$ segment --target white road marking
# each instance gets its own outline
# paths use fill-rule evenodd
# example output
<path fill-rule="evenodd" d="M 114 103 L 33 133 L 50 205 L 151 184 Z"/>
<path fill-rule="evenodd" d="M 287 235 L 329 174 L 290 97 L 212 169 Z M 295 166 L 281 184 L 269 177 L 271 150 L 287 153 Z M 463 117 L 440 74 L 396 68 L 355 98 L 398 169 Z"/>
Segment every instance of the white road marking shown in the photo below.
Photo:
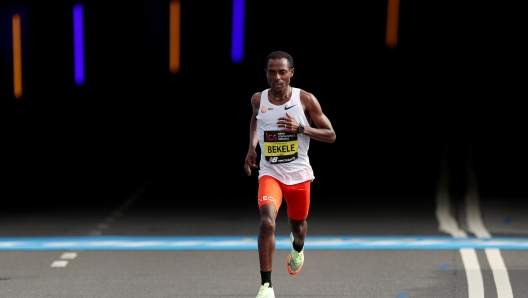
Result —
<path fill-rule="evenodd" d="M 475 234 L 476 237 L 481 238 L 491 238 L 491 234 L 487 230 L 484 225 L 482 221 L 477 184 L 476 177 L 474 170 L 471 166 L 471 162 L 468 162 L 467 169 L 468 175 L 467 180 L 468 178 L 467 188 L 465 196 L 466 210 L 466 218 L 469 231 Z"/>
<path fill-rule="evenodd" d="M 77 255 L 77 253 L 69 252 L 65 253 L 63 253 L 61 257 L 61 259 L 75 259 Z"/>
<path fill-rule="evenodd" d="M 448 148 L 446 146 L 442 160 L 437 188 L 437 206 L 436 215 L 439 221 L 440 226 L 440 230 L 448 233 L 455 238 L 467 238 L 467 233 L 461 230 L 455 218 L 451 216 L 449 205 L 449 192 L 447 158 Z M 461 248 L 460 251 L 466 274 L 468 286 L 468 292 L 469 298 L 484 298 L 484 288 L 482 276 L 475 249 L 471 248 Z M 466 199 L 466 210 L 472 208 L 473 205 L 467 205 L 468 201 Z M 470 167 L 470 163 L 468 163 L 468 170 Z"/>
<path fill-rule="evenodd" d="M 472 165 L 472 158 L 470 151 L 466 167 L 467 171 L 467 180 L 466 193 L 464 197 L 466 210 L 466 217 L 468 230 L 478 238 L 491 238 L 492 236 L 486 228 L 482 220 L 476 175 Z M 439 222 L 439 230 L 448 233 L 455 238 L 467 238 L 467 234 L 461 229 L 455 219 L 450 214 L 449 209 L 449 193 L 447 161 L 446 154 L 446 149 L 441 167 L 437 188 L 436 207 L 436 216 Z M 499 249 L 495 248 L 486 248 L 485 252 L 493 274 L 498 296 L 500 298 L 509 298 L 513 297 L 511 286 L 507 270 Z M 482 276 L 475 249 L 473 248 L 461 248 L 460 250 L 467 276 L 469 293 L 469 298 L 484 297 L 484 290 Z"/>
<path fill-rule="evenodd" d="M 490 238 L 492 237 L 488 230 L 484 226 L 481 215 L 476 175 L 472 165 L 471 153 L 470 152 L 467 165 L 468 183 L 465 199 L 466 203 L 466 213 L 468 229 L 479 238 Z M 499 249 L 495 249 L 490 251 L 486 250 L 486 256 L 491 267 L 497 291 L 498 298 L 503 298 L 513 297 L 511 286 L 507 270 Z"/>
<path fill-rule="evenodd" d="M 445 162 L 441 164 L 441 168 L 439 176 L 439 180 L 437 185 L 436 206 L 436 216 L 439 223 L 439 230 L 449 234 L 455 238 L 467 238 L 467 233 L 460 228 L 455 218 L 451 215 L 450 208 L 450 200 L 448 190 L 449 190 L 448 175 L 447 166 Z"/>
<path fill-rule="evenodd" d="M 66 267 L 66 266 L 68 263 L 68 261 L 61 260 L 59 261 L 54 261 L 51 265 L 51 267 Z"/>
<path fill-rule="evenodd" d="M 489 248 L 484 250 L 485 252 L 492 270 L 495 283 L 497 291 L 498 298 L 513 298 L 513 294 L 509 277 L 507 269 L 505 265 L 499 249 Z"/>
<path fill-rule="evenodd" d="M 477 256 L 475 249 L 471 248 L 461 248 L 460 251 L 466 274 L 468 286 L 468 290 L 469 298 L 484 298 L 484 288 L 482 276 Z"/>

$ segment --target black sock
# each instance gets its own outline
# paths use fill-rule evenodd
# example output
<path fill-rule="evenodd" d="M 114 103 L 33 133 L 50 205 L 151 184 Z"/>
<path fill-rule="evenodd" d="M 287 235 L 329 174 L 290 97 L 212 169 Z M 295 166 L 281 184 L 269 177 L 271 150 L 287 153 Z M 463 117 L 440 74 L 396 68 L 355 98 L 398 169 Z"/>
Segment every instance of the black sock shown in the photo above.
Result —
<path fill-rule="evenodd" d="M 293 247 L 295 251 L 300 252 L 302 252 L 300 251 L 304 248 L 302 246 L 300 247 L 295 244 L 295 242 L 293 242 Z"/>
<path fill-rule="evenodd" d="M 271 271 L 264 271 L 266 272 L 260 271 L 261 275 L 261 285 L 265 285 L 263 284 L 267 282 L 269 283 L 269 287 L 271 287 L 272 283 L 271 282 Z"/>

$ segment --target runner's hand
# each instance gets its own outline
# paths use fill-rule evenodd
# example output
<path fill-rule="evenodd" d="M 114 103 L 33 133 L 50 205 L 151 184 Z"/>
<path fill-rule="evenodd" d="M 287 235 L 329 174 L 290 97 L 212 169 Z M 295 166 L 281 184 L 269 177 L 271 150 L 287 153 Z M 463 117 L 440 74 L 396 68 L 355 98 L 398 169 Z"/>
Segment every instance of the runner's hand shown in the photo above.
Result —
<path fill-rule="evenodd" d="M 256 165 L 257 155 L 256 151 L 252 150 L 251 150 L 249 151 L 248 152 L 245 161 L 244 168 L 248 176 L 251 176 L 251 168 L 258 168 L 257 163 Z"/>
<path fill-rule="evenodd" d="M 300 125 L 293 117 L 286 112 L 286 117 L 282 117 L 278 118 L 277 124 L 280 129 L 281 132 L 297 132 Z"/>

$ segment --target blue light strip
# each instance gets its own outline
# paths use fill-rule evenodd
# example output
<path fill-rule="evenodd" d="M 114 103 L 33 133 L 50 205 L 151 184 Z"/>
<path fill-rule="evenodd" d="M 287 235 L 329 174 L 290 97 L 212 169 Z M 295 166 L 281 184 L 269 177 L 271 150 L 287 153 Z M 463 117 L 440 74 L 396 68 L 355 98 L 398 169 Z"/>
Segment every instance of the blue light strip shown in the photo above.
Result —
<path fill-rule="evenodd" d="M 82 5 L 78 3 L 74 5 L 73 10 L 74 51 L 74 71 L 75 81 L 77 85 L 82 85 L 85 79 L 84 58 L 84 51 L 83 18 L 83 10 Z"/>
<path fill-rule="evenodd" d="M 244 38 L 245 4 L 245 0 L 233 0 L 232 30 L 231 51 L 231 56 L 232 62 L 238 64 L 243 60 L 244 52 Z"/>
<path fill-rule="evenodd" d="M 136 237 L 114 236 L 87 236 L 85 237 L 20 237 L 0 238 L 0 250 L 31 250 L 35 251 L 48 250 L 257 250 L 257 236 L 211 236 L 167 237 Z M 312 250 L 438 250 L 457 250 L 461 248 L 472 248 L 476 249 L 495 248 L 506 250 L 528 250 L 528 238 L 504 237 L 495 237 L 487 239 L 475 238 L 429 237 L 383 236 L 361 236 L 357 237 L 343 236 L 312 236 L 305 239 L 305 248 Z M 276 236 L 276 250 L 291 250 L 291 244 L 288 236 Z"/>

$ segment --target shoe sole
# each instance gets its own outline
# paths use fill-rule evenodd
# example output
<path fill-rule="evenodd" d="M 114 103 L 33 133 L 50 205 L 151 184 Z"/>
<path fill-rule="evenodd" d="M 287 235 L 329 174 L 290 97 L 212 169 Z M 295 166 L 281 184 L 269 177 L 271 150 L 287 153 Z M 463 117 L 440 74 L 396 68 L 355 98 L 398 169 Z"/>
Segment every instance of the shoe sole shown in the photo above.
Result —
<path fill-rule="evenodd" d="M 290 263 L 291 253 L 290 253 L 287 258 L 286 261 L 286 266 L 287 270 L 290 275 L 294 275 L 298 274 L 301 270 L 304 264 L 304 260 L 300 267 L 296 270 L 298 271 L 292 271 L 290 267 Z"/>

